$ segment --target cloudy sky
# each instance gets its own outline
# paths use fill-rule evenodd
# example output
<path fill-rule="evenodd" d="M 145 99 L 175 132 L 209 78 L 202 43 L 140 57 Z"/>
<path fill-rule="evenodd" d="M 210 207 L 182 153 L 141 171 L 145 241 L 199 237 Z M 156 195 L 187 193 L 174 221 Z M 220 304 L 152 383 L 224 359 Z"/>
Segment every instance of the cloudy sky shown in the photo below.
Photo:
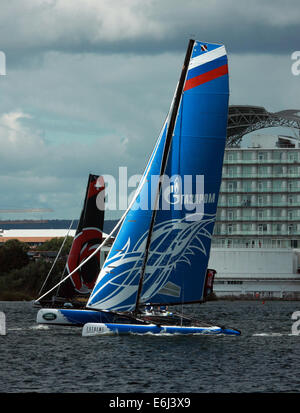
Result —
<path fill-rule="evenodd" d="M 142 173 L 166 115 L 181 69 L 189 38 L 212 42 L 224 43 L 228 52 L 230 76 L 230 104 L 249 104 L 263 106 L 271 112 L 286 109 L 300 109 L 300 77 L 292 74 L 292 53 L 300 49 L 300 11 L 299 0 L 284 2 L 277 0 L 209 0 L 83 0 L 11 0 L 1 5 L 0 22 L 0 49 L 6 55 L 6 75 L 0 76 L 0 209 L 51 208 L 53 212 L 18 214 L 0 212 L 0 219 L 79 218 L 89 173 L 109 174 L 118 179 L 119 167 L 127 166 L 129 176 Z M 121 214 L 117 212 L 107 212 L 107 218 L 114 218 Z"/>

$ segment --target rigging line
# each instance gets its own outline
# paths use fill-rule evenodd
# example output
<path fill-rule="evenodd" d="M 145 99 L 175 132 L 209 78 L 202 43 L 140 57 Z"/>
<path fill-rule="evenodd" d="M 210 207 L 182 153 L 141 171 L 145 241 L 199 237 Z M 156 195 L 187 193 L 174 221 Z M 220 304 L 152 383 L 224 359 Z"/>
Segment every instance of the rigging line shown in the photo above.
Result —
<path fill-rule="evenodd" d="M 95 250 L 95 251 L 84 260 L 71 272 L 58 283 L 43 295 L 36 300 L 35 301 L 37 302 L 43 298 L 51 292 L 61 284 L 72 275 L 87 262 L 105 245 L 122 223 L 126 217 L 129 211 L 132 207 L 138 196 L 146 180 L 148 172 L 150 169 L 158 147 L 158 141 L 151 155 L 147 165 L 143 176 L 141 180 L 134 196 L 127 209 L 116 225 L 111 232 L 107 237 Z M 162 132 L 161 131 L 159 142 L 162 136 Z M 163 127 L 164 128 L 167 120 L 166 120 Z"/>
<path fill-rule="evenodd" d="M 113 234 L 117 229 L 124 219 L 128 212 L 127 210 L 126 213 L 122 216 L 120 220 L 111 232 L 107 237 L 95 250 L 95 251 L 91 254 L 84 260 L 71 272 L 58 283 L 43 295 L 36 300 L 37 301 L 41 300 L 43 298 L 51 292 L 57 287 L 70 277 L 96 254 L 107 242 L 111 237 Z"/>
<path fill-rule="evenodd" d="M 42 291 L 53 269 L 59 257 L 64 245 L 66 240 L 68 236 L 74 221 L 74 219 L 73 219 L 66 234 L 61 246 L 53 263 L 53 264 L 50 269 L 43 284 L 38 293 L 38 295 L 41 294 Z"/>
<path fill-rule="evenodd" d="M 42 286 L 38 294 L 38 295 L 41 294 L 42 291 L 53 269 L 61 252 L 67 238 L 72 227 L 74 222 L 74 218 L 73 218 L 70 225 L 66 235 L 62 244 L 60 248 L 53 264 Z M 83 208 L 85 208 L 86 203 L 87 199 L 87 194 L 88 188 L 86 191 L 84 206 Z M 61 278 L 62 279 L 65 269 L 67 265 L 67 261 L 64 268 L 64 269 L 62 273 Z M 89 185 L 91 174 L 89 176 L 88 183 L 88 187 Z M 55 285 L 58 287 L 57 293 L 58 295 L 59 285 L 59 284 Z M 79 221 L 78 224 L 79 226 Z M 48 292 L 47 293 L 48 295 Z"/>
<path fill-rule="evenodd" d="M 62 279 L 65 272 L 67 268 L 68 260 L 68 258 L 65 263 L 64 269 L 63 270 L 61 274 L 61 279 Z M 60 286 L 60 284 L 57 288 L 56 294 L 57 294 L 58 297 Z"/>
<path fill-rule="evenodd" d="M 60 248 L 52 266 L 41 288 L 39 291 L 38 295 L 41 294 L 42 291 L 53 269 L 61 252 L 66 240 L 69 233 L 72 227 L 74 220 L 74 218 L 73 218 L 70 225 L 66 235 L 62 244 Z M 88 195 L 85 195 L 85 199 L 84 206 L 86 202 L 86 196 Z M 63 270 L 61 277 L 62 280 L 63 275 L 64 271 Z M 58 288 L 59 290 L 59 284 L 55 284 Z M 66 262 L 65 266 L 64 270 L 65 270 L 67 264 Z M 58 289 L 57 292 L 58 294 Z M 90 180 L 90 177 L 89 178 Z M 89 184 L 89 181 L 88 182 Z M 79 223 L 78 224 L 79 226 Z M 48 295 L 48 292 L 47 293 Z"/>
<path fill-rule="evenodd" d="M 183 90 L 188 70 L 188 67 L 195 41 L 190 39 L 188 46 L 179 82 L 176 91 L 171 114 L 170 121 L 165 142 L 163 155 L 161 165 L 160 176 L 157 189 L 155 202 L 154 209 L 152 215 L 149 229 L 145 248 L 145 252 L 143 261 L 139 283 L 138 287 L 136 303 L 134 313 L 137 314 L 140 299 L 145 272 L 153 230 L 154 225 L 157 213 L 157 208 L 163 181 L 168 158 L 173 136 L 174 131 L 177 119 L 179 107 L 181 102 Z"/>

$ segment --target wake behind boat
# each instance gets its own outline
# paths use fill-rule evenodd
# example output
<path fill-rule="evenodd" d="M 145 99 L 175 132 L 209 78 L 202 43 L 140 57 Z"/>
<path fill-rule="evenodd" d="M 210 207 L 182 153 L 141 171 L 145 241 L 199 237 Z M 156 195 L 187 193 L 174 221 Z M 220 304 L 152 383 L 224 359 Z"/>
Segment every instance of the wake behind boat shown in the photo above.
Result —
<path fill-rule="evenodd" d="M 229 92 L 227 56 L 223 45 L 190 40 L 180 78 L 170 110 L 133 200 L 120 222 L 121 226 L 87 303 L 88 309 L 112 315 L 113 322 L 87 323 L 82 330 L 83 336 L 112 333 L 197 334 L 219 334 L 240 335 L 239 330 L 204 324 L 197 320 L 175 314 L 159 315 L 159 318 L 145 314 L 146 303 L 154 307 L 165 305 L 179 305 L 204 302 L 208 294 L 208 288 L 212 289 L 213 278 L 207 268 L 217 207 L 226 137 Z"/>

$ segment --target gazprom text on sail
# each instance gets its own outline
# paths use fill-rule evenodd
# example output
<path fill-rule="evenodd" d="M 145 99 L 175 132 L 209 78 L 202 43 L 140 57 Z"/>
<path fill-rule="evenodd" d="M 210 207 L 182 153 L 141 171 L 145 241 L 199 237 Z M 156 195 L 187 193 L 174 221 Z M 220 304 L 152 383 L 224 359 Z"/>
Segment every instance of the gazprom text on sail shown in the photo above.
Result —
<path fill-rule="evenodd" d="M 174 198 L 177 200 L 173 203 L 189 204 L 193 204 L 198 203 L 196 204 L 207 203 L 214 203 L 215 201 L 215 193 L 204 193 L 206 194 L 200 193 L 202 194 L 184 194 L 174 195 Z"/>

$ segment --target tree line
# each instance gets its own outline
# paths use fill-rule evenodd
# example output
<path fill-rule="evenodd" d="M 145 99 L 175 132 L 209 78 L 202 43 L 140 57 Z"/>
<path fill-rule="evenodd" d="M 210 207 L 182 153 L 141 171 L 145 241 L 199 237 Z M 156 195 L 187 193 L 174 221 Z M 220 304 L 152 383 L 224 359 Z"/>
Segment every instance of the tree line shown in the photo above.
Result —
<path fill-rule="evenodd" d="M 34 250 L 30 249 L 29 245 L 16 239 L 9 240 L 0 245 L 0 301 L 8 301 L 31 300 L 36 299 L 40 289 L 44 282 L 54 262 L 42 256 L 33 260 L 29 255 L 29 251 L 59 251 L 63 242 L 64 244 L 60 256 L 57 260 L 50 277 L 46 288 L 56 284 L 60 279 L 65 267 L 66 259 L 71 247 L 73 238 L 68 236 L 64 242 L 64 238 L 54 238 L 44 243 Z"/>

